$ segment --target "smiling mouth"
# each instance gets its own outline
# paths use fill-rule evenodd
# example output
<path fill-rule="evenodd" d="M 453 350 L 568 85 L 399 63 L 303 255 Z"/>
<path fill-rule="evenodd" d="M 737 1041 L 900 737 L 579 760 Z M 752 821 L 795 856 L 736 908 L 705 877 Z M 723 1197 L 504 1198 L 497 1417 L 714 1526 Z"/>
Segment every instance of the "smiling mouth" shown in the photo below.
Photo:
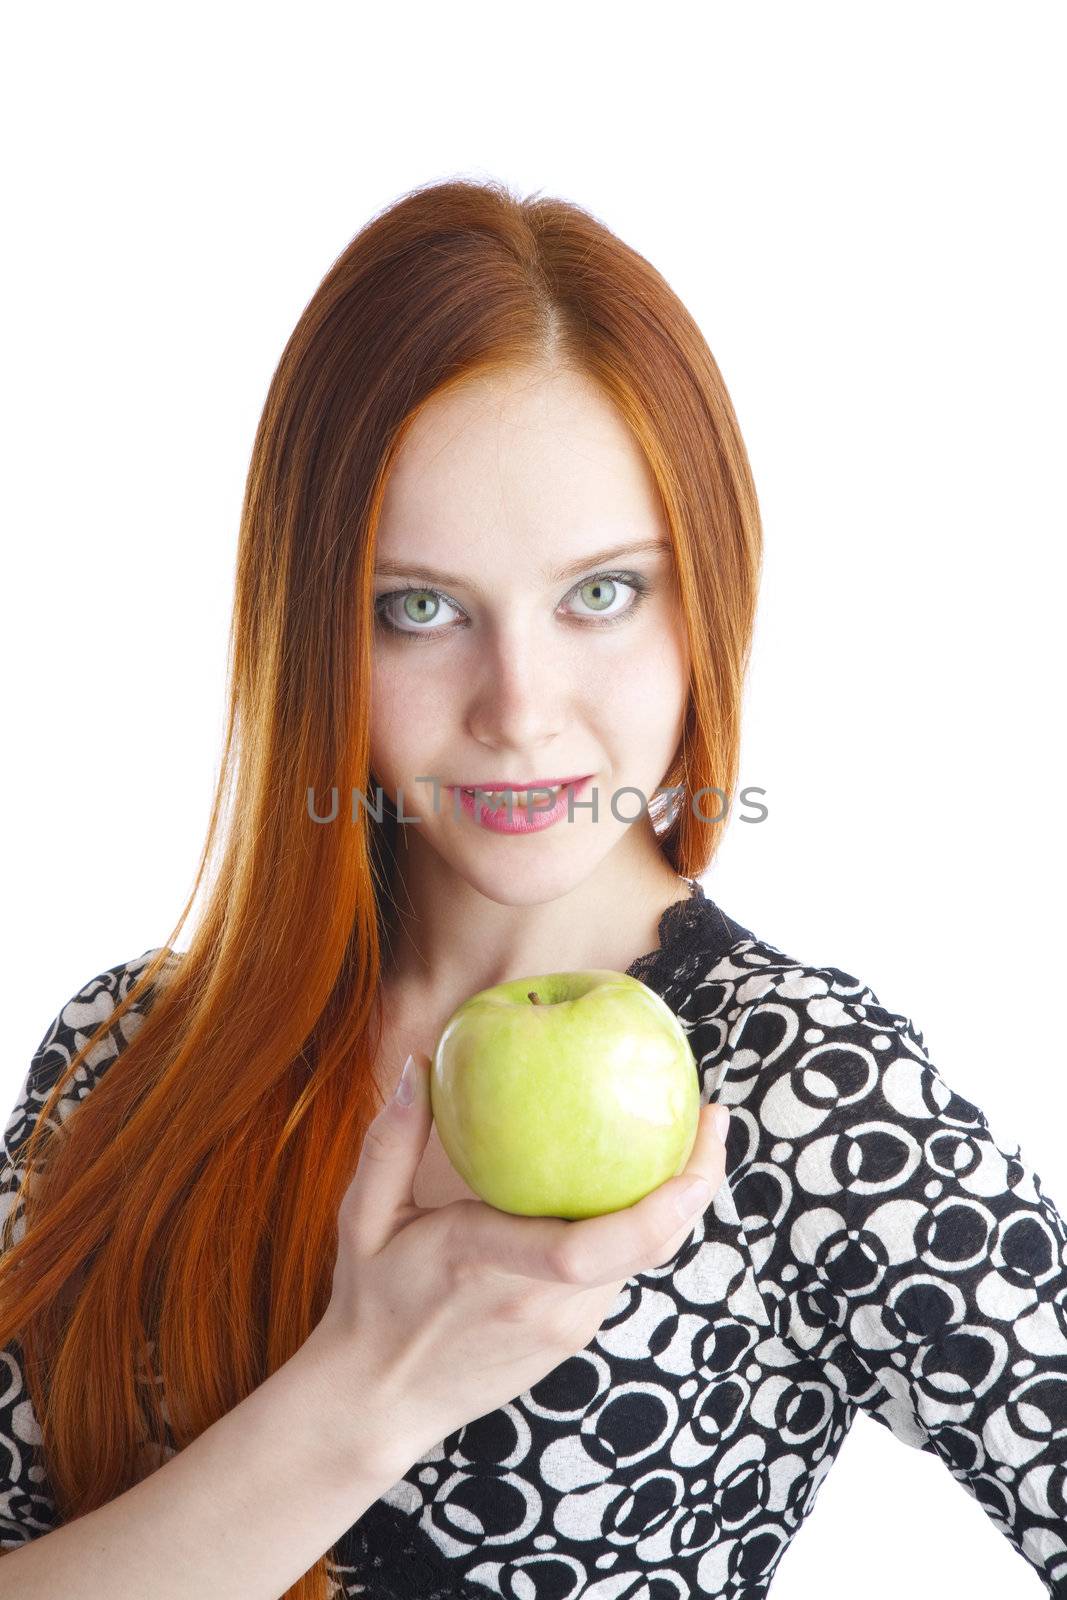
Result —
<path fill-rule="evenodd" d="M 559 788 L 582 780 L 588 773 L 549 780 L 540 779 L 514 783 L 505 781 L 487 782 L 459 786 L 470 794 L 476 789 L 489 793 L 499 793 L 506 792 L 523 793 L 531 789 Z"/>
<path fill-rule="evenodd" d="M 532 782 L 520 787 L 516 785 L 491 785 L 461 786 L 461 793 L 476 802 L 479 794 L 489 797 L 495 802 L 503 797 L 520 806 L 530 806 L 536 796 L 541 805 L 541 809 L 548 809 L 555 805 L 564 790 L 574 784 L 582 782 L 586 774 L 571 779 L 557 780 L 553 783 L 543 782 Z"/>

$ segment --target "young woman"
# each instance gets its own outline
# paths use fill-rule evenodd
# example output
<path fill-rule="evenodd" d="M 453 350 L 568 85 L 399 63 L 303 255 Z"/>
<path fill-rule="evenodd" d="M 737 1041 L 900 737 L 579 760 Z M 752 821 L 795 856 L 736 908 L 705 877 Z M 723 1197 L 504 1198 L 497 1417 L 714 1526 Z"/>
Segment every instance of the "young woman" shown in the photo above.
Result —
<path fill-rule="evenodd" d="M 269 389 L 247 481 L 231 642 L 232 704 L 217 798 L 194 892 L 166 943 L 96 976 L 62 1008 L 40 1044 L 7 1131 L 5 1252 L 0 1262 L 0 1338 L 6 1365 L 0 1595 L 171 1600 L 622 1593 L 652 1588 L 744 1600 L 763 1595 L 859 1408 L 945 1464 L 1049 1588 L 1067 1595 L 1067 1235 L 1036 1174 L 995 1141 L 981 1112 L 941 1079 L 914 1024 L 853 975 L 790 956 L 719 909 L 700 885 L 737 796 L 741 704 L 760 574 L 760 517 L 728 392 L 698 328 L 654 268 L 576 205 L 455 181 L 415 191 L 369 222 L 334 264 L 298 322 Z M 626 1210 L 580 1221 L 512 1216 L 480 1202 L 449 1164 L 431 1125 L 427 1067 L 444 1022 L 463 998 L 505 979 L 594 966 L 628 972 L 662 996 L 684 1025 L 700 1071 L 701 1125 L 687 1169 Z M 183 953 L 173 946 L 211 861 L 206 908 Z M 712 1121 L 729 1106 L 728 1155 Z"/>

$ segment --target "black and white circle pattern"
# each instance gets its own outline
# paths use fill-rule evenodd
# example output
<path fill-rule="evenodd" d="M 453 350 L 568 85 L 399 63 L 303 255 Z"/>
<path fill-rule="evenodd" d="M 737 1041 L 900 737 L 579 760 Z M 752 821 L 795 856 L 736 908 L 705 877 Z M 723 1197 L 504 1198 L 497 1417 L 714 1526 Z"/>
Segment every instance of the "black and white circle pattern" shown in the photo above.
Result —
<path fill-rule="evenodd" d="M 730 1600 L 762 1597 L 861 1408 L 904 1443 L 937 1455 L 1055 1594 L 1067 1595 L 1067 1227 L 1034 1170 L 995 1140 L 981 1111 L 945 1083 L 909 1017 L 887 1010 L 868 986 L 841 970 L 798 963 L 724 914 L 695 884 L 693 897 L 664 913 L 658 949 L 628 969 L 663 996 L 685 1026 L 699 1066 L 703 1098 L 731 1106 L 727 1179 L 674 1261 L 628 1281 L 593 1341 L 530 1390 L 444 1439 L 356 1521 L 334 1551 L 335 1595 L 430 1600 L 496 1594 L 518 1600 L 685 1600 L 695 1592 Z M 14 1347 L 0 1369 L 0 1547 L 47 1532 L 50 1500 Z M 18 1149 L 58 1067 L 152 952 L 99 976 L 64 1007 L 39 1049 L 9 1127 L 0 1206 L 14 1187 Z"/>

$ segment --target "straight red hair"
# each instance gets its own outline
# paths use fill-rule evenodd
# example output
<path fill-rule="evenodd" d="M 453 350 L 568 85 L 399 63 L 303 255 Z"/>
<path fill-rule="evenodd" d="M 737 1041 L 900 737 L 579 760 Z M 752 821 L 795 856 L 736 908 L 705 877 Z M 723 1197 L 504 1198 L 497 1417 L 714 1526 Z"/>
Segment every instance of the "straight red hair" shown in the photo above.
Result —
<path fill-rule="evenodd" d="M 583 208 L 557 198 L 517 198 L 503 184 L 450 181 L 416 188 L 370 220 L 335 261 L 298 320 L 272 378 L 255 438 L 242 510 L 229 658 L 229 708 L 219 780 L 194 888 L 165 946 L 61 1075 L 34 1127 L 0 1262 L 0 1345 L 19 1340 L 55 1502 L 65 1523 L 103 1505 L 138 1481 L 144 1441 L 163 1456 L 193 1440 L 295 1354 L 322 1315 L 330 1294 L 338 1209 L 380 1099 L 370 1073 L 382 1030 L 378 1000 L 397 821 L 385 809 L 346 814 L 353 788 L 373 801 L 368 720 L 372 655 L 372 568 L 383 488 L 408 426 L 432 396 L 493 368 L 565 366 L 595 379 L 632 429 L 654 473 L 672 542 L 690 649 L 691 684 L 683 737 L 663 786 L 683 786 L 683 802 L 658 837 L 665 860 L 687 877 L 706 871 L 723 829 L 696 817 L 688 797 L 716 786 L 732 800 L 738 773 L 742 700 L 761 568 L 761 520 L 746 451 L 722 376 L 694 320 L 652 265 Z M 151 1002 L 141 1027 L 56 1137 L 52 1114 L 78 1067 L 132 1004 Z M 286 1600 L 324 1600 L 327 1555 L 286 1592 Z M 205 907 L 181 961 L 163 965 L 204 883 Z M 316 826 L 306 800 L 338 787 L 340 820 Z M 163 1384 L 169 1429 L 155 1387 L 137 1375 L 155 1370 Z M 25 1231 L 11 1242 L 16 1209 Z"/>

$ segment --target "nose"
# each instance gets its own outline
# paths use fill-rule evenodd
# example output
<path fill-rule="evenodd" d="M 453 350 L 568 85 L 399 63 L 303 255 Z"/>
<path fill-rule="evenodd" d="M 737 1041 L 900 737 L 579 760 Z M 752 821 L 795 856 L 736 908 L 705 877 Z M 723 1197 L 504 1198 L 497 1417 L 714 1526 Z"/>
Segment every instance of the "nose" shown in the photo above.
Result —
<path fill-rule="evenodd" d="M 531 627 L 495 631 L 482 656 L 470 687 L 466 719 L 467 728 L 472 740 L 495 752 L 512 755 L 519 761 L 550 750 L 553 743 L 566 728 L 572 666 L 569 670 L 565 650 L 558 646 L 558 636 L 552 646 Z"/>

